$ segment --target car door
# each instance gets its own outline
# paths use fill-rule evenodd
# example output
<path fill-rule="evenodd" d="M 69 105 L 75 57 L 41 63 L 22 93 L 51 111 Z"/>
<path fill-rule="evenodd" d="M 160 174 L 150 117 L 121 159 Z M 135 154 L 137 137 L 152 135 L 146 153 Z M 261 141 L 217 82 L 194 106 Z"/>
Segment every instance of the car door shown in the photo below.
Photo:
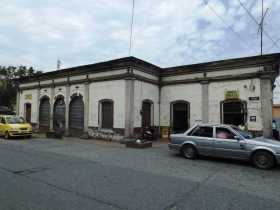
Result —
<path fill-rule="evenodd" d="M 197 149 L 199 154 L 204 155 L 211 156 L 213 152 L 213 141 L 214 143 L 213 136 L 213 127 L 211 126 L 205 126 L 200 125 L 195 128 L 188 134 L 188 138 L 195 143 Z"/>
<path fill-rule="evenodd" d="M 242 139 L 238 139 L 239 135 L 234 132 L 234 131 L 227 127 L 222 127 L 216 126 L 214 130 L 214 136 L 215 136 L 214 140 L 213 151 L 215 156 L 228 158 L 241 159 L 247 159 L 249 154 L 248 150 L 246 148 L 246 141 Z"/>

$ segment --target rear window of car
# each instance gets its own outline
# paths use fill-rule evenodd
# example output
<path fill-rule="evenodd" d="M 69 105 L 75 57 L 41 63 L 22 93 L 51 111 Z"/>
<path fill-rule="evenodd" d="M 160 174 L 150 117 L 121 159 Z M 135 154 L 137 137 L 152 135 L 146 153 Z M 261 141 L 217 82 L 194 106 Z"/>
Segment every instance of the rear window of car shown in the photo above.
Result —
<path fill-rule="evenodd" d="M 213 127 L 207 126 L 198 126 L 192 130 L 189 134 L 191 136 L 205 137 L 209 137 L 212 138 L 213 136 Z"/>
<path fill-rule="evenodd" d="M 8 116 L 10 117 L 6 117 L 6 119 L 7 123 L 12 124 L 18 124 L 25 123 L 24 119 L 22 117 L 14 116 Z"/>

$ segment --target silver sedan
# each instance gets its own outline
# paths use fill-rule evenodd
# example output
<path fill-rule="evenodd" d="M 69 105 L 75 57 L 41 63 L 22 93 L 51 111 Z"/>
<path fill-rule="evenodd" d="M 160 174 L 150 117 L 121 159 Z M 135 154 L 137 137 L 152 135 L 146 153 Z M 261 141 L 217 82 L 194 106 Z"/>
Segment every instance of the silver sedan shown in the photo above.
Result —
<path fill-rule="evenodd" d="M 251 134 L 241 130 L 235 126 L 219 124 L 200 124 L 194 126 L 184 133 L 180 134 L 170 134 L 170 142 L 168 145 L 170 150 L 174 150 L 179 152 L 186 158 L 191 159 L 195 159 L 198 155 L 219 157 L 251 161 L 257 167 L 263 169 L 272 169 L 276 164 L 280 164 L 280 142 L 275 140 L 268 139 L 261 137 L 253 138 Z"/>

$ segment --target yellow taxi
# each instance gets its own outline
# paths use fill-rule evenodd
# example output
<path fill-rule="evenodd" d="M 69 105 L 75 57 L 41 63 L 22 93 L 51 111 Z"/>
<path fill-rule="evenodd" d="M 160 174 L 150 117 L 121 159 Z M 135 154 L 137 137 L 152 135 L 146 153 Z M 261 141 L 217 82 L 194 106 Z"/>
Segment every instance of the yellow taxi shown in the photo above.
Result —
<path fill-rule="evenodd" d="M 24 120 L 24 118 L 18 116 L 12 115 L 0 115 L 0 135 L 5 137 L 5 139 L 7 139 L 11 137 L 23 136 L 27 137 L 31 137 L 32 135 L 32 126 Z"/>

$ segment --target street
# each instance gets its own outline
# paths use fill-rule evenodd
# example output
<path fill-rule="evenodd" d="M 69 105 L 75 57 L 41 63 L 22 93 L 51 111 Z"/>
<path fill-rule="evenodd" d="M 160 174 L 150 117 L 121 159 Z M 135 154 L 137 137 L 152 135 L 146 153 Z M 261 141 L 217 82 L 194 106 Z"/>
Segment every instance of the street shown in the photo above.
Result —
<path fill-rule="evenodd" d="M 41 138 L 33 138 L 26 140 L 6 140 L 0 139 L 0 209 L 7 210 L 12 209 L 27 210 L 32 209 L 36 210 L 57 209 L 61 210 L 80 209 L 126 209 L 131 210 L 135 209 L 158 210 L 201 209 L 237 209 L 241 210 L 258 209 L 280 209 L 280 166 L 270 171 L 259 170 L 253 167 L 248 163 L 210 158 L 201 158 L 197 160 L 187 160 L 167 150 L 167 144 L 157 143 L 151 148 L 142 150 L 125 148 L 123 144 L 93 140 L 82 140 L 71 138 L 64 140 L 57 140 Z"/>

